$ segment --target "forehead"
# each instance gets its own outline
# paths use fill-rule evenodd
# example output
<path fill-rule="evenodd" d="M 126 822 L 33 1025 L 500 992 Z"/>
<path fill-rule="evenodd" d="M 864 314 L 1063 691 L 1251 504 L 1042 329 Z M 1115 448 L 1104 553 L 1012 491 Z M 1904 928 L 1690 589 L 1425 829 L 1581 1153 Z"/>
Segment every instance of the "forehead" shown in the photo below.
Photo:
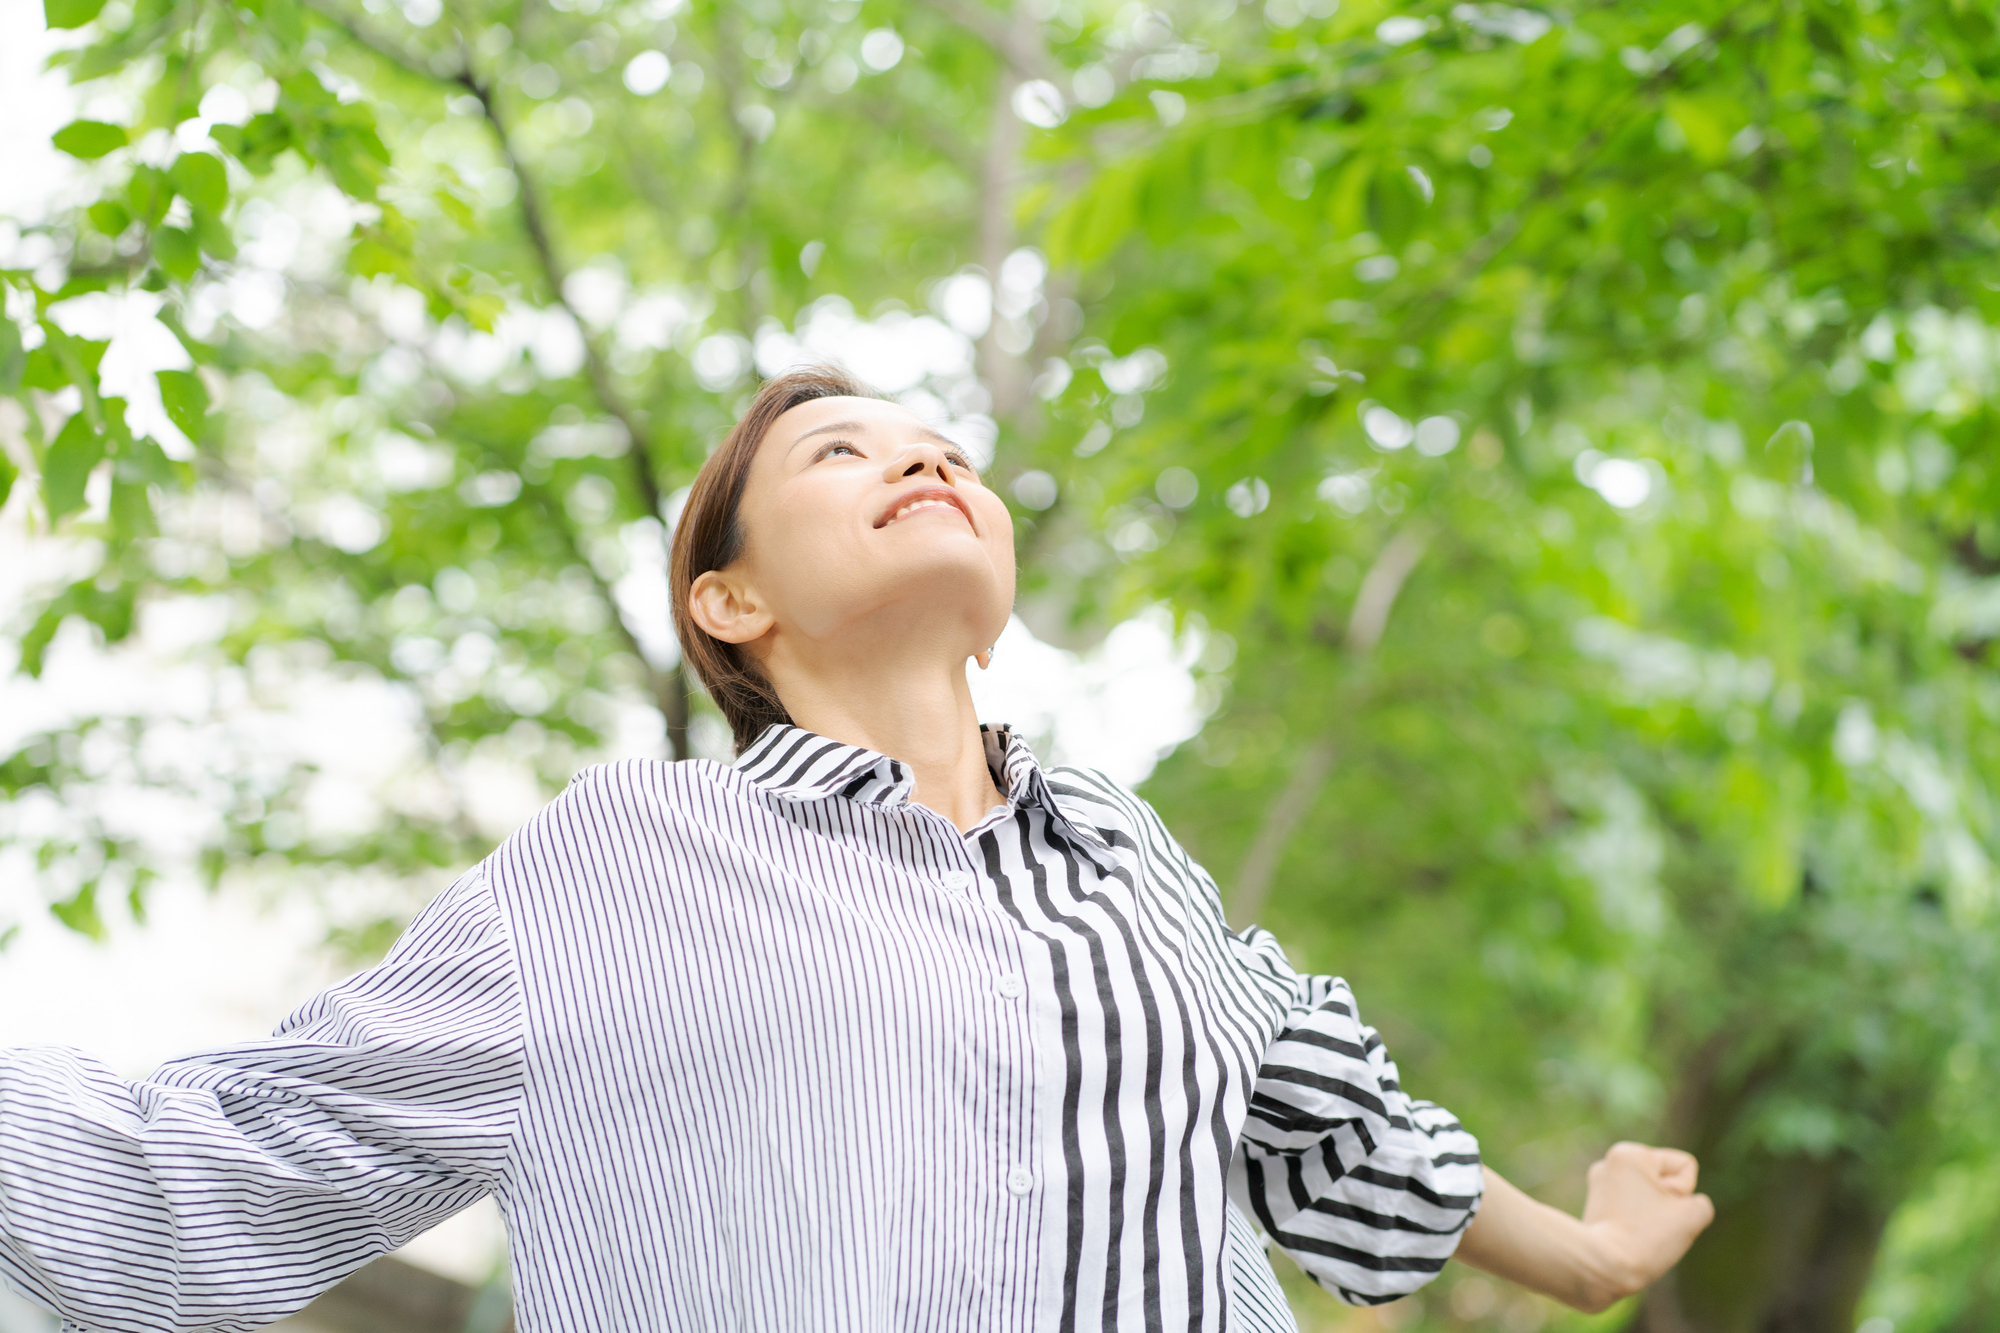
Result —
<path fill-rule="evenodd" d="M 786 448 L 802 434 L 839 422 L 853 422 L 852 429 L 898 435 L 935 434 L 928 423 L 908 408 L 896 403 L 874 398 L 836 396 L 812 400 L 789 409 L 775 420 L 766 441 Z"/>

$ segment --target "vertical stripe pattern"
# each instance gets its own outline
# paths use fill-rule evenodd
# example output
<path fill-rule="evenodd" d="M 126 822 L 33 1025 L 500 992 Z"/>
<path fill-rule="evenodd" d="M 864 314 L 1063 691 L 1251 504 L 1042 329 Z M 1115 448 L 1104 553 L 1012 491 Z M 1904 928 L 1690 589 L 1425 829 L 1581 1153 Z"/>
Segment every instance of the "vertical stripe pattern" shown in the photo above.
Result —
<path fill-rule="evenodd" d="M 734 764 L 628 762 L 591 770 L 424 912 L 384 963 L 320 996 L 264 1041 L 173 1062 L 142 1083 L 124 1083 L 72 1051 L 0 1051 L 0 1275 L 82 1328 L 248 1330 L 292 1310 L 360 1264 L 487 1193 L 508 1219 L 521 1333 L 659 1329 L 1290 1331 L 1294 1328 L 1247 1213 L 1330 1291 L 1366 1303 L 1413 1291 L 1447 1260 L 1479 1199 L 1477 1145 L 1444 1111 L 1409 1099 L 1342 981 L 1295 974 L 1268 933 L 1228 931 L 1214 887 L 1144 803 L 1095 772 L 1044 769 L 1005 730 L 987 730 L 988 759 L 1007 799 L 967 834 L 913 800 L 911 774 L 898 761 L 783 725 L 769 730 Z"/>

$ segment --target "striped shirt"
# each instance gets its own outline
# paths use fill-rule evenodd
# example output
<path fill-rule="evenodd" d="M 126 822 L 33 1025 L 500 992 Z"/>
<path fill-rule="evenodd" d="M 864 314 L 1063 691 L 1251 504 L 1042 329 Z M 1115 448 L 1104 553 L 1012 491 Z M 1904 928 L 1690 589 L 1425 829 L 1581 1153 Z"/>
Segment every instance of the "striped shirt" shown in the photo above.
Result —
<path fill-rule="evenodd" d="M 913 777 L 899 761 L 780 725 L 731 765 L 634 761 L 594 768 L 428 907 L 382 963 L 309 1001 L 269 1039 L 187 1057 L 134 1084 L 71 1051 L 0 1051 L 0 1275 L 80 1328 L 248 1330 L 288 1313 L 355 1268 L 489 1193 L 508 1223 L 520 1333 L 677 1329 L 1289 1330 L 1292 1324 L 1246 1212 L 1322 1284 L 1351 1302 L 1380 1302 L 1415 1289 L 1442 1268 L 1479 1201 L 1477 1144 L 1444 1110 L 1409 1098 L 1343 981 L 1296 974 L 1269 933 L 1228 931 L 1214 886 L 1141 800 L 1089 770 L 1044 770 L 1006 730 L 986 730 L 987 757 L 1005 799 L 968 833 L 912 799 Z"/>

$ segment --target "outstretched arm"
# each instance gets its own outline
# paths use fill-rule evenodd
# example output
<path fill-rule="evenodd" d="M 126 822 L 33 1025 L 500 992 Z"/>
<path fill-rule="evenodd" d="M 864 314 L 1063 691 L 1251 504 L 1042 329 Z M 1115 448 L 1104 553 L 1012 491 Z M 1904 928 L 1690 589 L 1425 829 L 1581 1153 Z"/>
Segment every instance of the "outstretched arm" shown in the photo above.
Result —
<path fill-rule="evenodd" d="M 1459 1242 L 1456 1259 L 1587 1312 L 1597 1312 L 1651 1284 L 1675 1265 L 1715 1214 L 1708 1197 L 1695 1193 L 1698 1165 L 1689 1153 L 1628 1143 L 1618 1143 L 1589 1170 L 1587 1199 L 1582 1219 L 1535 1200 L 1487 1167 L 1483 1205 Z"/>
<path fill-rule="evenodd" d="M 383 963 L 321 994 L 271 1037 L 173 1062 L 147 1080 L 127 1083 L 79 1053 L 46 1048 L 0 1050 L 0 1277 L 73 1324 L 110 1333 L 240 1333 L 287 1315 L 354 1269 L 496 1188 L 509 1166 L 522 1071 L 521 1017 L 509 938 L 481 874 L 475 871 L 434 901 Z"/>

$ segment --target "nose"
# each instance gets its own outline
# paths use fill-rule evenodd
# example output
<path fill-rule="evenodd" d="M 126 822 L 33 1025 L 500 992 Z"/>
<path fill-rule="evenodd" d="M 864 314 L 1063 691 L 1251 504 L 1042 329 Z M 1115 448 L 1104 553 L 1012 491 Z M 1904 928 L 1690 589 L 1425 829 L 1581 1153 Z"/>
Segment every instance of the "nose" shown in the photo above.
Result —
<path fill-rule="evenodd" d="M 893 454 L 884 470 L 883 481 L 892 483 L 919 476 L 933 476 L 946 485 L 953 485 L 946 459 L 940 448 L 928 441 L 918 441 Z"/>

